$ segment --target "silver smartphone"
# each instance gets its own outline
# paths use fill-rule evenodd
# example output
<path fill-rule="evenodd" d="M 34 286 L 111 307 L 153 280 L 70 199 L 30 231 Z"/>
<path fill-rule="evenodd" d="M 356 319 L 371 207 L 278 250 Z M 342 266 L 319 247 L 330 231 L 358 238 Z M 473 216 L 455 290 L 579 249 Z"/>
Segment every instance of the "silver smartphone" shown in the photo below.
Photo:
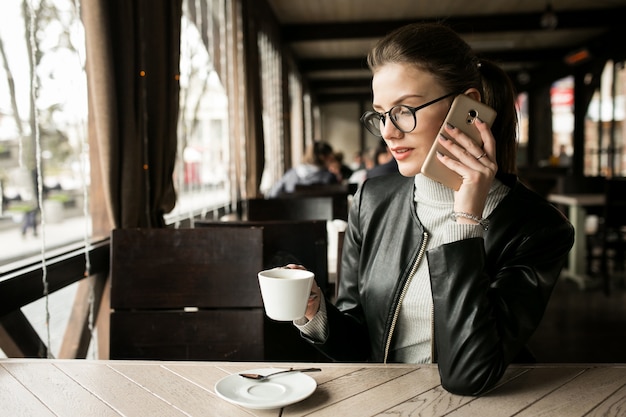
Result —
<path fill-rule="evenodd" d="M 477 117 L 490 127 L 495 119 L 496 115 L 496 111 L 487 105 L 477 101 L 464 94 L 456 96 L 441 127 L 439 132 L 445 136 L 444 126 L 449 123 L 462 131 L 482 147 L 482 140 L 479 132 L 474 123 Z M 437 157 L 437 152 L 440 152 L 456 160 L 457 158 L 452 155 L 438 143 L 440 142 L 436 138 L 423 164 L 421 172 L 426 176 L 441 183 L 446 186 L 454 190 L 458 190 L 462 182 L 462 178 L 455 172 L 446 167 Z"/>

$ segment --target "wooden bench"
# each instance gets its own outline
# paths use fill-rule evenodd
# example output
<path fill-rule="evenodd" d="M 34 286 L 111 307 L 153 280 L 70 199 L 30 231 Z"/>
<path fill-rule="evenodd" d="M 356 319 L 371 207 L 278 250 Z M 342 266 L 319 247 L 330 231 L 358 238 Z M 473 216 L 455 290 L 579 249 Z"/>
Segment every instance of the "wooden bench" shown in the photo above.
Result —
<path fill-rule="evenodd" d="M 338 194 L 330 196 L 305 196 L 295 195 L 272 199 L 265 199 L 259 198 L 246 200 L 244 211 L 246 219 L 252 221 L 285 220 L 329 220 L 338 219 L 347 220 L 348 210 L 348 202 L 347 195 Z"/>
<path fill-rule="evenodd" d="M 221 360 L 252 361 L 263 360 L 280 360 L 307 361 L 319 359 L 319 353 L 301 339 L 296 328 L 290 323 L 274 322 L 265 316 L 256 275 L 264 266 L 264 229 L 260 227 L 223 226 L 188 229 L 118 229 L 113 231 L 111 241 L 111 280 L 110 359 Z"/>
<path fill-rule="evenodd" d="M 319 184 L 303 185 L 297 184 L 293 193 L 291 194 L 302 195 L 330 195 L 339 194 L 350 195 L 354 195 L 358 189 L 358 184 L 348 183 L 350 184 Z"/>
<path fill-rule="evenodd" d="M 328 290 L 328 256 L 327 252 L 328 238 L 326 221 L 320 220 L 294 220 L 278 221 L 231 221 L 227 222 L 213 221 L 196 221 L 194 226 L 204 228 L 251 228 L 263 228 L 263 268 L 267 269 L 292 263 L 300 264 L 315 273 L 317 283 L 324 292 Z"/>

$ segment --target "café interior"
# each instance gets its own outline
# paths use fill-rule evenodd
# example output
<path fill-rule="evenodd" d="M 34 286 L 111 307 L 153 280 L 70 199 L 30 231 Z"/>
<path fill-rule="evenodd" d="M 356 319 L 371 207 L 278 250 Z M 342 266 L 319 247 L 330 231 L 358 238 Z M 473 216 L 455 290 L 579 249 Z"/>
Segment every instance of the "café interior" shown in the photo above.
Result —
<path fill-rule="evenodd" d="M 6 358 L 187 361 L 329 362 L 303 340 L 293 325 L 266 318 L 256 279 L 257 271 L 296 260 L 310 268 L 327 297 L 334 300 L 341 275 L 341 251 L 349 207 L 358 185 L 345 182 L 332 186 L 302 187 L 276 200 L 263 197 L 286 170 L 298 164 L 307 145 L 319 139 L 328 142 L 351 165 L 355 155 L 379 143 L 358 121 L 361 114 L 372 107 L 371 76 L 364 59 L 376 40 L 395 28 L 414 21 L 444 22 L 456 30 L 480 56 L 498 62 L 511 78 L 519 96 L 518 176 L 526 185 L 563 211 L 575 227 L 576 239 L 542 322 L 530 344 L 540 363 L 626 363 L 626 347 L 620 335 L 626 327 L 625 259 L 626 239 L 626 93 L 625 0 L 439 1 L 435 2 L 354 0 L 131 0 L 68 0 L 69 7 L 56 9 L 72 15 L 84 43 L 74 49 L 81 72 L 74 87 L 84 95 L 82 121 L 69 127 L 77 133 L 83 181 L 73 193 L 74 211 L 59 219 L 41 203 L 38 232 L 49 240 L 3 262 L 0 277 L 0 348 Z M 36 121 L 47 118 L 34 106 L 21 139 L 0 148 L 15 158 L 20 149 L 32 150 L 35 200 L 44 204 L 55 191 L 43 192 L 47 174 L 41 163 L 44 148 Z M 45 23 L 37 12 L 57 5 L 24 7 L 23 22 L 43 46 Z M 71 297 L 58 305 L 64 318 L 59 324 L 48 306 L 71 287 Z M 41 329 L 27 310 L 29 305 L 41 305 L 38 315 L 49 315 Z M 56 238 L 71 234 L 72 227 L 80 231 L 72 241 L 54 245 Z M 1 106 L 0 126 L 14 116 Z M 3 237 L 3 249 L 13 242 Z"/>

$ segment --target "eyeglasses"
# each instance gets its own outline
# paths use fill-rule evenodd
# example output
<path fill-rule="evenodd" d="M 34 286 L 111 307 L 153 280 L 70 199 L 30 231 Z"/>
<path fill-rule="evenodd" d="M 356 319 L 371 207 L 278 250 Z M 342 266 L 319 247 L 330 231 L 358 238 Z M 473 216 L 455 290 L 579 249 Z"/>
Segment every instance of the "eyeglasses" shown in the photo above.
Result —
<path fill-rule="evenodd" d="M 388 111 L 383 113 L 372 111 L 365 112 L 360 119 L 366 129 L 375 136 L 382 137 L 381 131 L 385 124 L 388 115 L 391 122 L 397 129 L 404 133 L 409 133 L 414 130 L 417 124 L 416 112 L 419 110 L 436 103 L 458 93 L 450 93 L 416 107 L 404 105 L 397 105 L 393 107 Z"/>

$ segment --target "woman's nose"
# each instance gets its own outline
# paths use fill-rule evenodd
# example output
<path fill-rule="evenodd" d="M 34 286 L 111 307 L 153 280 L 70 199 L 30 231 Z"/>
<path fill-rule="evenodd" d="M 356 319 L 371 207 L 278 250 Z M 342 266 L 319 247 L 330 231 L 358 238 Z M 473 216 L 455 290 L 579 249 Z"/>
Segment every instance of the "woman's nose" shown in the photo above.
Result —
<path fill-rule="evenodd" d="M 386 119 L 384 124 L 382 124 L 381 128 L 381 133 L 383 138 L 395 138 L 401 135 L 402 135 L 402 133 L 391 121 L 389 116 L 386 116 Z"/>

